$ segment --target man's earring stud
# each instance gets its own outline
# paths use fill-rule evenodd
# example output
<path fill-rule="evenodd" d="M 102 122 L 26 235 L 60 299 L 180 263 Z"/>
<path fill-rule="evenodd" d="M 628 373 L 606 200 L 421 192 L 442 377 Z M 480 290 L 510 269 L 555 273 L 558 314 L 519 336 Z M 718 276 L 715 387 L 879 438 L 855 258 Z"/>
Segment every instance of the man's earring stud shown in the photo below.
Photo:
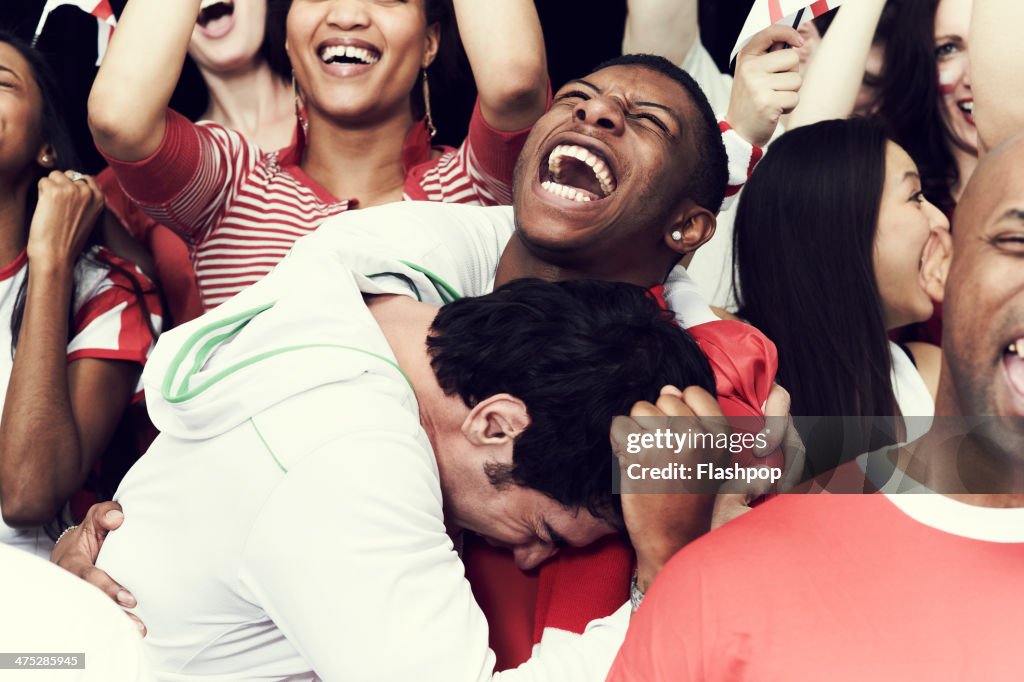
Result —
<path fill-rule="evenodd" d="M 677 241 L 681 241 L 682 237 L 682 235 L 681 231 L 677 230 L 676 230 L 671 233 L 672 240 Z"/>

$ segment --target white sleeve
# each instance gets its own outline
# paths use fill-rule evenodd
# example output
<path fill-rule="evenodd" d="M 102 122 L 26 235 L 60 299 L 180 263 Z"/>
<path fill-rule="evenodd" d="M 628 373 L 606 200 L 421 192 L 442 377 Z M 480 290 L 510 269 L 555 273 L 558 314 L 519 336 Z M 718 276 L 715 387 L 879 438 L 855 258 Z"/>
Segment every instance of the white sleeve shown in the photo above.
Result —
<path fill-rule="evenodd" d="M 717 65 L 712 57 L 703 45 L 698 34 L 681 66 L 699 85 L 710 103 L 713 110 L 721 119 L 727 112 L 732 89 L 733 78 L 729 75 L 720 72 Z"/>
<path fill-rule="evenodd" d="M 710 307 L 697 285 L 682 266 L 675 266 L 664 284 L 664 296 L 670 310 L 674 312 L 676 319 L 683 328 L 690 328 L 708 322 L 720 320 Z"/>
<path fill-rule="evenodd" d="M 297 258 L 307 251 L 329 251 L 343 264 L 361 276 L 360 286 L 365 293 L 411 293 L 424 302 L 442 305 L 457 298 L 482 295 L 490 290 L 499 259 L 514 231 L 512 207 L 485 207 L 429 202 L 401 202 L 363 210 L 346 212 L 327 220 L 315 233 L 298 241 L 289 256 Z"/>
<path fill-rule="evenodd" d="M 341 439 L 308 455 L 292 466 L 256 519 L 245 552 L 241 577 L 251 600 L 260 605 L 321 678 L 362 681 L 415 680 L 422 682 L 540 682 L 603 681 L 626 630 L 621 618 L 595 624 L 583 640 L 607 652 L 597 663 L 586 645 L 555 649 L 512 671 L 494 674 L 495 657 L 488 645 L 488 626 L 465 578 L 463 566 L 444 527 L 440 487 L 432 457 L 413 436 L 399 432 L 374 432 Z"/>

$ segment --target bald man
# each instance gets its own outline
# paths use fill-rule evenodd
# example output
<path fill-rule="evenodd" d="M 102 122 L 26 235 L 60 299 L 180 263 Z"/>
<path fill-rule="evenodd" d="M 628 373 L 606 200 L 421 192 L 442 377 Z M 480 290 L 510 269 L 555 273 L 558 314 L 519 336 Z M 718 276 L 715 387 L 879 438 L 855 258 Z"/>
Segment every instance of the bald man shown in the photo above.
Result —
<path fill-rule="evenodd" d="M 708 680 L 999 680 L 1020 679 L 1024 665 L 1019 643 L 1019 614 L 1024 612 L 1024 366 L 1024 138 L 1018 138 L 993 152 L 978 168 L 958 208 L 953 261 L 947 280 L 945 354 L 933 428 L 904 451 L 922 494 L 794 495 L 779 497 L 683 549 L 660 573 L 632 623 L 608 682 Z"/>

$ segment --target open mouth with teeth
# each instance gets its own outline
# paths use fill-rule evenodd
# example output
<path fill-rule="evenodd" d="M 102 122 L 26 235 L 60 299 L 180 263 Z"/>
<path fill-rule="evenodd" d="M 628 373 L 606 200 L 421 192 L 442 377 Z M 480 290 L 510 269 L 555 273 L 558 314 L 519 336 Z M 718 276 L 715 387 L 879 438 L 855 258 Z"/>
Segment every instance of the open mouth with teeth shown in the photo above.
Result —
<path fill-rule="evenodd" d="M 330 65 L 374 65 L 380 60 L 380 53 L 374 48 L 349 45 L 329 45 L 321 48 L 318 55 L 324 63 Z"/>
<path fill-rule="evenodd" d="M 577 145 L 562 144 L 555 147 L 548 156 L 546 167 L 542 165 L 540 175 L 541 187 L 550 194 L 581 203 L 585 203 L 605 199 L 615 192 L 618 183 L 614 173 L 605 159 L 596 152 Z"/>
<path fill-rule="evenodd" d="M 1016 392 L 1022 401 L 1024 401 L 1024 337 L 1021 337 L 1007 346 L 1003 354 L 1003 363 L 1009 383 Z"/>
<path fill-rule="evenodd" d="M 211 24 L 225 18 L 232 17 L 234 10 L 234 2 L 231 0 L 204 0 L 201 6 L 199 16 L 197 20 L 198 25 L 203 28 L 209 28 Z"/>
<path fill-rule="evenodd" d="M 974 101 L 973 99 L 965 99 L 957 102 L 957 106 L 968 121 L 973 125 L 974 123 L 973 115 Z"/>

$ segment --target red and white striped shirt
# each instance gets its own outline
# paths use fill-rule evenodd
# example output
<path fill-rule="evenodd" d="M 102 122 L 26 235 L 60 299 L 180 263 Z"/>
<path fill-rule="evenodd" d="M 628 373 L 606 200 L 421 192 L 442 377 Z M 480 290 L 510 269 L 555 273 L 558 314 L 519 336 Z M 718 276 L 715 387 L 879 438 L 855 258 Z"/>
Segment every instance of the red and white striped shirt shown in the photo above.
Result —
<path fill-rule="evenodd" d="M 235 132 L 213 123 L 194 124 L 170 110 L 164 139 L 154 155 L 133 164 L 108 159 L 126 194 L 155 220 L 179 232 L 189 244 L 204 306 L 209 310 L 263 277 L 287 254 L 295 240 L 315 230 L 327 218 L 358 206 L 358 198 L 337 199 L 300 169 L 304 142 L 300 134 L 296 145 L 267 154 Z M 478 102 L 471 119 L 468 137 L 458 149 L 446 148 L 439 158 L 431 159 L 431 144 L 424 124 L 414 125 L 403 146 L 403 167 L 406 173 L 403 199 L 493 205 L 510 203 L 513 168 L 530 129 L 509 133 L 493 129 L 484 121 Z"/>

